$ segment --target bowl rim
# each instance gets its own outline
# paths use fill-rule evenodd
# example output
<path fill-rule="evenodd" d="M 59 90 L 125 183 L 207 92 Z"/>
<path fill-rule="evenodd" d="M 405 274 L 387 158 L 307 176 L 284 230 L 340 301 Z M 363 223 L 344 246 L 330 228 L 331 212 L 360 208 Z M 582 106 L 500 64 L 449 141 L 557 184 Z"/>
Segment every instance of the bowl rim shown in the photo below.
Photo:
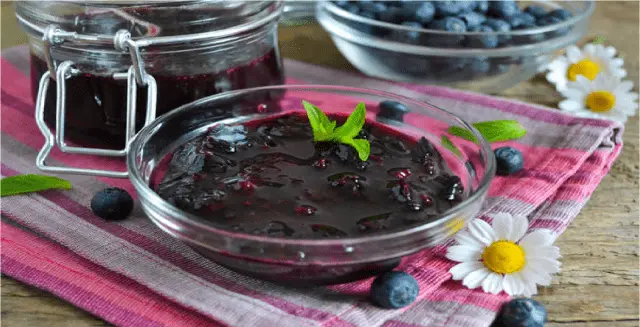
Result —
<path fill-rule="evenodd" d="M 236 240 L 251 241 L 276 245 L 288 245 L 318 247 L 331 246 L 350 246 L 362 244 L 379 242 L 409 236 L 447 223 L 456 218 L 458 213 L 470 205 L 485 197 L 491 182 L 495 176 L 496 168 L 496 162 L 490 145 L 478 130 L 457 115 L 439 107 L 426 102 L 414 100 L 403 96 L 379 90 L 336 85 L 309 85 L 297 84 L 295 85 L 280 85 L 259 87 L 225 92 L 210 96 L 188 103 L 160 116 L 140 130 L 129 144 L 129 150 L 127 154 L 126 161 L 129 178 L 141 199 L 169 214 L 171 218 L 204 231 L 213 233 Z M 435 220 L 406 229 L 394 232 L 332 239 L 308 239 L 262 236 L 236 232 L 219 228 L 212 225 L 202 218 L 184 211 L 169 203 L 152 190 L 144 180 L 141 173 L 136 164 L 138 151 L 143 148 L 149 138 L 164 124 L 177 116 L 211 102 L 257 92 L 284 90 L 293 90 L 310 91 L 344 91 L 362 93 L 384 97 L 418 106 L 429 106 L 450 116 L 457 122 L 469 130 L 479 140 L 478 144 L 487 155 L 486 170 L 479 182 L 477 189 L 469 197 L 438 216 Z"/>

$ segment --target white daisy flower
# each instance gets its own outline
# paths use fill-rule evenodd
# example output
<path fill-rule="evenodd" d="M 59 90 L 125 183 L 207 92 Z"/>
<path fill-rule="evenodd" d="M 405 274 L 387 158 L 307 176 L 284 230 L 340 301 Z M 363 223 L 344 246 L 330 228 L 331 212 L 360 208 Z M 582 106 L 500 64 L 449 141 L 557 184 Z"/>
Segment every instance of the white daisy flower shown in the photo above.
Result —
<path fill-rule="evenodd" d="M 483 291 L 488 293 L 497 294 L 504 290 L 508 294 L 512 296 L 525 296 L 529 297 L 537 293 L 537 285 L 549 286 L 553 275 L 560 270 L 560 252 L 558 247 L 552 245 L 555 239 L 554 235 L 548 230 L 536 230 L 525 236 L 528 226 L 528 221 L 526 217 L 515 216 L 505 213 L 494 215 L 492 226 L 480 219 L 474 219 L 469 225 L 467 229 L 459 232 L 455 237 L 457 244 L 448 248 L 446 258 L 460 263 L 450 269 L 453 280 L 462 280 L 463 285 L 471 289 L 482 287 Z"/>
<path fill-rule="evenodd" d="M 560 109 L 582 117 L 599 118 L 603 118 L 623 122 L 627 121 L 627 117 L 635 115 L 638 107 L 638 94 L 631 91 L 633 87 L 633 83 L 629 81 L 621 81 L 614 77 L 610 77 L 605 75 L 598 75 L 595 80 L 591 81 L 583 76 L 578 76 L 575 82 L 570 82 L 567 89 L 562 93 L 567 98 L 559 103 Z"/>
<path fill-rule="evenodd" d="M 624 60 L 621 58 L 616 58 L 616 49 L 610 46 L 606 47 L 601 44 L 587 43 L 582 50 L 574 45 L 569 46 L 566 51 L 566 55 L 559 57 L 547 65 L 549 72 L 546 77 L 549 82 L 555 85 L 557 91 L 561 92 L 566 89 L 568 82 L 576 81 L 576 77 L 582 75 L 592 81 L 601 73 L 622 79 L 628 74 L 623 68 Z"/>

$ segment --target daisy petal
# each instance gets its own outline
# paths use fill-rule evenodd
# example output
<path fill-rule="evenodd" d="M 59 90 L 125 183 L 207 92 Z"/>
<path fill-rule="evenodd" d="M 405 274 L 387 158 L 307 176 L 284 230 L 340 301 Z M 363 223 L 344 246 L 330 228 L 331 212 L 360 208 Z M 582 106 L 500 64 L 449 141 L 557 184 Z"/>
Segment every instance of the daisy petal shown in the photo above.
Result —
<path fill-rule="evenodd" d="M 582 75 L 577 75 L 576 78 L 576 82 L 583 88 L 588 91 L 592 91 L 593 85 L 597 85 L 603 83 L 600 81 L 596 81 L 596 82 L 592 84 L 591 80 Z M 600 74 L 596 76 L 596 80 L 600 79 L 598 78 L 603 78 L 604 80 L 603 74 Z"/>
<path fill-rule="evenodd" d="M 458 244 L 467 246 L 475 249 L 482 250 L 484 246 L 480 241 L 475 238 L 467 231 L 459 231 L 454 237 L 455 240 Z"/>
<path fill-rule="evenodd" d="M 469 288 L 470 289 L 474 289 L 480 286 L 484 280 L 490 273 L 490 271 L 486 268 L 481 268 L 483 269 L 476 270 L 472 272 L 464 278 L 463 283 L 463 285 Z"/>
<path fill-rule="evenodd" d="M 510 234 L 508 239 L 517 242 L 522 239 L 527 231 L 529 226 L 529 222 L 526 216 L 513 216 L 512 221 L 513 226 Z"/>
<path fill-rule="evenodd" d="M 488 246 L 497 240 L 495 233 L 489 224 L 484 221 L 480 219 L 473 219 L 469 224 L 469 231 L 471 235 L 480 241 L 486 246 Z"/>
<path fill-rule="evenodd" d="M 566 53 L 567 57 L 571 63 L 575 63 L 579 61 L 582 57 L 582 55 L 579 48 L 573 45 L 572 45 L 567 48 Z"/>
<path fill-rule="evenodd" d="M 513 274 L 506 274 L 503 279 L 503 283 L 502 287 L 506 293 L 512 296 L 517 294 L 519 287 L 518 283 Z"/>
<path fill-rule="evenodd" d="M 450 269 L 449 271 L 452 275 L 452 280 L 461 280 L 463 279 L 472 272 L 478 270 L 484 269 L 484 265 L 480 262 L 477 261 L 473 262 L 466 262 L 460 263 Z"/>
<path fill-rule="evenodd" d="M 549 274 L 553 274 L 557 273 L 560 269 L 561 265 L 559 261 L 553 259 L 543 258 L 531 258 L 528 262 L 531 268 L 539 272 L 545 272 Z"/>
<path fill-rule="evenodd" d="M 551 281 L 551 275 L 545 272 L 543 272 L 539 273 L 533 269 L 529 266 L 525 266 L 520 272 L 520 273 L 524 281 L 536 283 L 542 285 L 549 285 Z"/>
<path fill-rule="evenodd" d="M 562 110 L 570 112 L 576 112 L 582 110 L 583 110 L 583 105 L 574 100 L 562 100 L 558 105 L 558 107 Z"/>
<path fill-rule="evenodd" d="M 624 60 L 620 58 L 615 58 L 609 61 L 609 65 L 614 68 L 618 68 L 623 66 L 624 62 Z"/>
<path fill-rule="evenodd" d="M 561 257 L 560 250 L 557 246 L 535 246 L 534 247 L 524 248 L 525 254 L 526 259 L 538 258 L 542 258 L 557 259 Z"/>
<path fill-rule="evenodd" d="M 448 247 L 446 257 L 450 260 L 458 262 L 476 261 L 480 261 L 481 254 L 479 250 L 463 245 L 456 245 Z"/>
<path fill-rule="evenodd" d="M 610 46 L 606 48 L 605 47 L 604 51 L 606 55 L 610 58 L 614 57 L 616 53 L 616 49 L 612 46 Z"/>
<path fill-rule="evenodd" d="M 595 56 L 596 51 L 596 47 L 594 44 L 590 43 L 589 43 L 585 45 L 583 49 L 586 54 L 588 54 L 589 57 L 591 57 Z"/>
<path fill-rule="evenodd" d="M 495 273 L 491 272 L 483 281 L 482 284 L 482 288 L 485 293 L 498 294 L 501 290 L 501 283 L 503 278 L 502 275 Z"/>
<path fill-rule="evenodd" d="M 493 220 L 492 222 L 492 226 L 495 232 L 497 240 L 508 240 L 515 241 L 508 238 L 510 237 L 512 230 L 512 216 L 507 213 L 499 213 L 491 216 Z"/>
<path fill-rule="evenodd" d="M 554 234 L 550 230 L 544 229 L 537 229 L 526 235 L 522 239 L 519 243 L 523 248 L 531 248 L 536 246 L 545 245 L 552 245 L 556 238 Z"/>
<path fill-rule="evenodd" d="M 631 91 L 633 88 L 633 83 L 630 81 L 624 81 L 620 82 L 616 88 L 615 87 L 614 93 L 625 93 Z"/>

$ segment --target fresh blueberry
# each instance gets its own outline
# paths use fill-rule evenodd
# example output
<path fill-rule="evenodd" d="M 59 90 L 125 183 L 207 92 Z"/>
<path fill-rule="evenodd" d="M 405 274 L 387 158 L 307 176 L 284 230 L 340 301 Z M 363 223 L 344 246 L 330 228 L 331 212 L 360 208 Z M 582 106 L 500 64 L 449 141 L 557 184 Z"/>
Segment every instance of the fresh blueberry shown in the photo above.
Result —
<path fill-rule="evenodd" d="M 460 12 L 468 12 L 473 11 L 476 7 L 477 6 L 476 1 L 466 0 L 460 0 L 462 1 L 457 1 L 459 6 L 460 6 Z"/>
<path fill-rule="evenodd" d="M 433 21 L 429 26 L 430 28 L 438 30 L 461 33 L 466 31 L 466 26 L 465 22 L 458 18 L 454 17 L 446 17 L 446 18 Z"/>
<path fill-rule="evenodd" d="M 547 14 L 552 17 L 556 17 L 559 18 L 564 21 L 573 16 L 570 12 L 565 9 L 556 9 L 552 11 Z"/>
<path fill-rule="evenodd" d="M 385 11 L 379 14 L 379 20 L 389 23 L 400 23 L 402 20 L 402 13 L 399 8 L 394 7 L 390 7 L 392 8 L 389 8 Z"/>
<path fill-rule="evenodd" d="M 358 14 L 360 10 L 358 5 L 353 4 L 350 3 L 343 7 L 341 7 L 345 10 L 354 14 Z"/>
<path fill-rule="evenodd" d="M 536 21 L 535 17 L 527 13 L 518 13 L 505 19 L 510 25 L 512 29 L 516 29 L 523 25 L 530 26 L 534 26 Z"/>
<path fill-rule="evenodd" d="M 464 5 L 461 4 L 461 1 L 432 1 L 435 8 L 436 15 L 439 17 L 443 17 L 454 16 L 459 13 L 463 10 Z"/>
<path fill-rule="evenodd" d="M 403 31 L 396 31 L 395 33 L 396 35 L 394 39 L 400 42 L 407 43 L 415 43 L 419 42 L 421 36 L 421 32 L 417 31 L 407 31 L 401 30 Z M 408 27 L 422 29 L 422 25 L 417 22 L 403 22 L 401 25 Z"/>
<path fill-rule="evenodd" d="M 337 6 L 341 8 L 345 8 L 346 7 L 351 3 L 347 0 L 340 0 L 332 2 Z"/>
<path fill-rule="evenodd" d="M 466 23 L 467 30 L 472 29 L 479 26 L 484 22 L 486 21 L 486 17 L 482 14 L 474 12 L 467 12 L 460 14 L 458 17 Z"/>
<path fill-rule="evenodd" d="M 95 194 L 91 201 L 90 206 L 94 214 L 97 216 L 107 220 L 122 220 L 128 217 L 133 209 L 134 203 L 132 198 L 128 192 L 119 188 L 108 188 L 102 190 Z"/>
<path fill-rule="evenodd" d="M 490 1 L 488 11 L 492 16 L 503 18 L 512 16 L 521 11 L 515 2 L 516 1 L 510 0 L 503 0 L 499 1 Z"/>
<path fill-rule="evenodd" d="M 365 2 L 363 3 L 359 3 L 359 4 L 361 15 L 366 12 L 374 14 L 375 17 L 378 17 L 381 13 L 386 11 L 388 7 L 384 4 L 380 2 Z"/>
<path fill-rule="evenodd" d="M 553 16 L 546 16 L 542 18 L 537 20 L 536 23 L 539 26 L 547 26 L 562 23 L 563 21 L 561 18 Z M 569 32 L 570 28 L 571 27 L 563 27 L 550 32 L 545 33 L 546 36 L 550 38 L 565 35 Z"/>
<path fill-rule="evenodd" d="M 497 175 L 507 175 L 515 173 L 519 171 L 523 168 L 524 161 L 522 153 L 518 150 L 514 148 L 506 146 L 507 147 L 501 147 L 494 150 L 495 157 L 497 162 Z"/>
<path fill-rule="evenodd" d="M 366 23 L 358 22 L 354 22 L 353 25 L 354 28 L 364 33 L 370 34 L 374 34 L 375 29 L 373 25 Z M 375 14 L 371 12 L 362 12 L 358 15 L 365 18 L 373 19 L 377 18 Z"/>
<path fill-rule="evenodd" d="M 526 7 L 524 11 L 524 12 L 529 14 L 538 19 L 547 15 L 547 13 L 546 9 L 540 6 L 535 5 L 531 5 L 527 7 Z"/>
<path fill-rule="evenodd" d="M 547 312 L 543 305 L 534 300 L 526 298 L 520 298 L 518 299 L 514 299 L 504 304 L 501 309 L 491 327 L 543 327 L 547 317 Z"/>
<path fill-rule="evenodd" d="M 417 21 L 425 26 L 431 22 L 432 21 L 435 14 L 435 9 L 434 5 L 430 2 L 426 2 L 422 4 L 416 9 L 415 13 L 415 17 L 416 21 Z"/>
<path fill-rule="evenodd" d="M 498 35 L 468 35 L 466 38 L 466 43 L 468 47 L 477 48 L 496 48 L 498 45 Z M 475 30 L 476 32 L 491 33 L 495 31 L 489 26 L 481 26 Z"/>
<path fill-rule="evenodd" d="M 484 75 L 488 73 L 490 69 L 491 65 L 487 57 L 476 57 L 471 60 L 469 64 L 469 70 L 475 75 Z"/>
<path fill-rule="evenodd" d="M 379 276 L 375 279 L 371 286 L 370 294 L 372 299 L 375 304 L 383 308 L 391 309 L 402 308 L 412 303 L 416 299 L 419 292 L 419 286 L 415 279 L 410 275 L 404 272 L 392 271 Z"/>
<path fill-rule="evenodd" d="M 496 32 L 505 33 L 506 33 L 512 30 L 511 29 L 510 25 L 506 21 L 498 19 L 487 19 L 487 20 L 483 25 L 487 26 L 491 28 Z M 500 44 L 507 42 L 511 39 L 511 35 L 499 35 L 498 40 Z"/>
<path fill-rule="evenodd" d="M 379 111 L 377 115 L 377 118 L 388 120 L 392 120 L 402 122 L 405 114 L 409 112 L 409 109 L 403 104 L 399 102 L 390 100 L 386 100 L 379 103 Z"/>
<path fill-rule="evenodd" d="M 489 5 L 489 1 L 476 1 L 476 5 L 474 10 L 481 13 L 485 13 L 488 11 Z"/>

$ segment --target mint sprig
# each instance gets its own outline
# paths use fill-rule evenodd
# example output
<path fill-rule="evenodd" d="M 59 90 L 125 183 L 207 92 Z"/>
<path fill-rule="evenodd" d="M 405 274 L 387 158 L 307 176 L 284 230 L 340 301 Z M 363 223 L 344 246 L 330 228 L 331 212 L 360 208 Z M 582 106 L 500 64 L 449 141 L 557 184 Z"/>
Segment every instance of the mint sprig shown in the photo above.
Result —
<path fill-rule="evenodd" d="M 492 121 L 479 122 L 472 124 L 489 143 L 518 139 L 526 135 L 527 130 L 516 121 L 514 120 L 496 120 Z M 475 137 L 469 130 L 456 126 L 450 126 L 447 131 L 451 134 L 473 142 L 478 143 Z"/>
<path fill-rule="evenodd" d="M 4 178 L 0 180 L 0 197 L 22 194 L 42 191 L 52 189 L 71 189 L 72 187 L 69 181 L 57 177 L 32 174 L 27 174 L 25 175 L 18 175 Z"/>
<path fill-rule="evenodd" d="M 335 142 L 345 144 L 353 147 L 358 152 L 359 160 L 366 161 L 370 154 L 370 144 L 368 140 L 364 139 L 353 139 L 359 134 L 363 127 L 366 119 L 366 108 L 364 103 L 360 102 L 349 116 L 343 125 L 336 128 L 336 121 L 331 121 L 324 112 L 322 112 L 319 108 L 308 102 L 303 100 L 302 103 L 306 111 L 313 133 L 315 142 Z"/>

